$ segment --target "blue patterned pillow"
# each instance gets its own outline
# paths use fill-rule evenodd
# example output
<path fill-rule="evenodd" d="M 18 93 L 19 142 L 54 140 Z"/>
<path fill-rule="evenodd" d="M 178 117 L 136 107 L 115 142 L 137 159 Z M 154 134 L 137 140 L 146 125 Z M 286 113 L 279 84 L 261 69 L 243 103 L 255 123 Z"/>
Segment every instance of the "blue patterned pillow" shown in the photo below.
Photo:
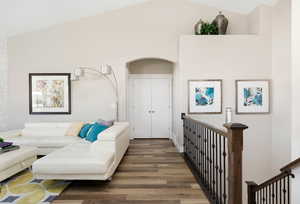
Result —
<path fill-rule="evenodd" d="M 109 126 L 102 125 L 98 123 L 94 123 L 88 132 L 86 138 L 84 138 L 88 141 L 93 142 L 97 140 L 98 134 L 107 129 L 108 127 Z"/>
<path fill-rule="evenodd" d="M 78 136 L 82 138 L 85 138 L 86 137 L 88 132 L 92 126 L 91 124 L 85 124 L 80 131 Z"/>

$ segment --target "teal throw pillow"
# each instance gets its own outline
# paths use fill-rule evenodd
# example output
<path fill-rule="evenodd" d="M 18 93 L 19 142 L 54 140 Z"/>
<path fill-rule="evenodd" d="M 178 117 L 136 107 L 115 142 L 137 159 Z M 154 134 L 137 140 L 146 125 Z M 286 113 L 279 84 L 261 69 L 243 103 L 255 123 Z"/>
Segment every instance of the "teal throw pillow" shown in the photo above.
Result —
<path fill-rule="evenodd" d="M 96 123 L 94 123 L 88 132 L 87 135 L 85 139 L 88 141 L 93 142 L 97 140 L 98 134 L 107 129 L 109 127 L 107 126 Z"/>
<path fill-rule="evenodd" d="M 92 124 L 85 124 L 80 131 L 79 136 L 79 137 L 84 138 L 86 137 L 88 132 L 92 126 Z"/>

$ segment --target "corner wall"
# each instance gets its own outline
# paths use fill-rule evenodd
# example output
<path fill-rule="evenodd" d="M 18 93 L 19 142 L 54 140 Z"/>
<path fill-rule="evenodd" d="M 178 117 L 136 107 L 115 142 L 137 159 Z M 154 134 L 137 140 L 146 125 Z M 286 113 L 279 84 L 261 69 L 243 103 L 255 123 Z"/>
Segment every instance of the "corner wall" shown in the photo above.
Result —
<path fill-rule="evenodd" d="M 7 47 L 7 41 L 3 39 L 1 40 L 0 38 L 0 131 L 2 131 L 6 129 L 7 116 L 6 112 L 7 104 L 7 98 L 8 94 L 7 89 Z"/>

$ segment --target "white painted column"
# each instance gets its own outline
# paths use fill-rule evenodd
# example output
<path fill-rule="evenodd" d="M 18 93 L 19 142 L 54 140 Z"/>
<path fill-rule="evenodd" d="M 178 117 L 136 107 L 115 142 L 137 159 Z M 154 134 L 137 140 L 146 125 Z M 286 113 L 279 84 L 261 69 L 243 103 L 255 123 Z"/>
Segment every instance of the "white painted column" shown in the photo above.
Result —
<path fill-rule="evenodd" d="M 292 47 L 292 130 L 291 147 L 292 153 L 291 151 L 292 160 L 300 157 L 300 26 L 299 22 L 300 16 L 300 0 L 292 0 L 292 30 L 291 28 L 292 34 L 292 43 L 291 41 Z M 300 196 L 299 192 L 300 186 L 300 171 L 299 169 L 294 172 L 296 177 L 292 182 L 292 204 L 300 204 Z"/>
<path fill-rule="evenodd" d="M 6 126 L 6 122 L 7 120 L 6 115 L 7 95 L 8 95 L 7 88 L 7 72 L 8 68 L 7 51 L 7 40 L 0 39 L 0 131 L 1 131 L 5 130 Z"/>

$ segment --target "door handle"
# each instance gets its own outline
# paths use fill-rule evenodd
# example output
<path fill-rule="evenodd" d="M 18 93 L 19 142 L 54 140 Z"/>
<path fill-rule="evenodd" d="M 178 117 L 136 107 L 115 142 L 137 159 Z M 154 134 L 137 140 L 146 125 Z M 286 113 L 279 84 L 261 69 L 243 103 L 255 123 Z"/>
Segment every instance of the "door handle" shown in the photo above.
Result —
<path fill-rule="evenodd" d="M 152 110 L 150 110 L 149 109 L 148 113 L 152 114 L 156 112 Z"/>

